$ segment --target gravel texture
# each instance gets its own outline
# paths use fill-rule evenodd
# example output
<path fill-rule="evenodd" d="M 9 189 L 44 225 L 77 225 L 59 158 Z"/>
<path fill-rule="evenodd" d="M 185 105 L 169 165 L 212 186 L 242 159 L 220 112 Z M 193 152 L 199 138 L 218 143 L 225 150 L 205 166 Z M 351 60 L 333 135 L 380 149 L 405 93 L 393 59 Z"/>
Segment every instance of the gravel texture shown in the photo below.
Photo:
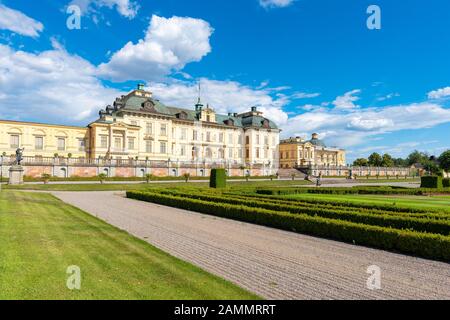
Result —
<path fill-rule="evenodd" d="M 450 299 L 450 264 L 423 259 L 284 231 L 153 204 L 124 198 L 124 193 L 110 192 L 52 192 L 58 198 L 132 234 L 169 253 L 226 279 L 267 299 Z M 371 290 L 367 288 L 368 273 L 367 268 L 373 264 L 381 268 L 381 290 Z"/>

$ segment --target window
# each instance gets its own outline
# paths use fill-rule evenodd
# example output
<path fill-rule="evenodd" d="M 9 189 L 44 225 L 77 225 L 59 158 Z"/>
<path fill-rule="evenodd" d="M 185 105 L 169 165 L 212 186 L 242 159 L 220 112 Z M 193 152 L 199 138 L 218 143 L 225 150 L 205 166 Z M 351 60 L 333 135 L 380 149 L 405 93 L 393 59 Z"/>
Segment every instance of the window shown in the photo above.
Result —
<path fill-rule="evenodd" d="M 210 115 L 207 115 L 206 120 L 207 122 L 211 122 L 211 118 Z"/>
<path fill-rule="evenodd" d="M 229 155 L 228 153 L 229 158 L 233 158 L 233 150 L 234 149 L 230 148 L 228 150 Z"/>
<path fill-rule="evenodd" d="M 206 140 L 207 142 L 211 142 L 211 134 L 212 133 L 208 132 L 206 134 Z"/>
<path fill-rule="evenodd" d="M 269 138 L 270 137 L 266 136 L 264 138 L 264 143 L 265 145 L 269 145 Z"/>
<path fill-rule="evenodd" d="M 105 148 L 104 149 L 108 147 L 108 137 L 106 136 L 101 136 L 101 148 Z"/>
<path fill-rule="evenodd" d="M 167 136 L 167 125 L 165 124 L 161 124 L 160 131 L 160 135 L 163 136 Z"/>
<path fill-rule="evenodd" d="M 182 128 L 181 131 L 181 140 L 186 140 L 187 138 L 187 130 L 186 128 Z"/>
<path fill-rule="evenodd" d="M 42 136 L 38 136 L 36 137 L 35 138 L 35 149 L 38 150 L 43 150 L 43 138 Z"/>
<path fill-rule="evenodd" d="M 58 138 L 57 143 L 57 147 L 59 151 L 64 151 L 65 149 L 65 138 Z"/>
<path fill-rule="evenodd" d="M 224 142 L 224 135 L 225 134 L 221 133 L 219 135 L 219 142 L 222 143 Z"/>
<path fill-rule="evenodd" d="M 212 152 L 210 148 L 207 148 L 206 151 L 206 158 L 212 158 Z"/>
<path fill-rule="evenodd" d="M 114 140 L 114 147 L 117 151 L 118 150 L 122 149 L 122 141 L 120 140 L 123 140 L 119 137 L 115 137 Z"/>
<path fill-rule="evenodd" d="M 256 158 L 259 159 L 260 157 L 260 150 L 258 147 L 256 150 Z"/>
<path fill-rule="evenodd" d="M 233 134 L 229 134 L 228 138 L 228 142 L 231 144 L 233 144 Z"/>
<path fill-rule="evenodd" d="M 238 144 L 242 144 L 242 135 L 239 135 L 238 138 Z"/>
<path fill-rule="evenodd" d="M 19 146 L 19 135 L 11 135 L 10 138 L 10 147 L 13 148 L 18 148 Z"/>
<path fill-rule="evenodd" d="M 85 151 L 86 142 L 85 139 L 78 139 L 78 150 L 81 151 Z"/>
<path fill-rule="evenodd" d="M 134 150 L 135 148 L 135 138 L 131 137 L 129 137 L 128 140 L 128 149 L 130 150 Z"/>
<path fill-rule="evenodd" d="M 197 141 L 198 139 L 198 133 L 195 129 L 193 132 L 193 141 Z"/>
<path fill-rule="evenodd" d="M 150 153 L 154 152 L 151 150 L 153 149 L 152 146 L 152 141 L 150 140 L 146 140 L 145 144 L 146 146 L 146 153 Z"/>
<path fill-rule="evenodd" d="M 264 151 L 264 158 L 268 158 L 268 151 L 266 148 Z"/>
<path fill-rule="evenodd" d="M 180 149 L 180 154 L 181 156 L 185 156 L 186 154 L 186 146 L 184 145 L 182 145 Z"/>
<path fill-rule="evenodd" d="M 256 144 L 259 145 L 260 143 L 260 136 L 258 133 L 256 136 Z"/>
<path fill-rule="evenodd" d="M 246 152 L 246 158 L 250 158 L 250 151 L 247 147 Z"/>
<path fill-rule="evenodd" d="M 162 154 L 166 154 L 167 152 L 167 147 L 166 142 L 160 142 L 160 153 Z"/>
<path fill-rule="evenodd" d="M 146 134 L 149 135 L 153 134 L 153 124 L 148 122 L 147 124 L 146 122 Z"/>

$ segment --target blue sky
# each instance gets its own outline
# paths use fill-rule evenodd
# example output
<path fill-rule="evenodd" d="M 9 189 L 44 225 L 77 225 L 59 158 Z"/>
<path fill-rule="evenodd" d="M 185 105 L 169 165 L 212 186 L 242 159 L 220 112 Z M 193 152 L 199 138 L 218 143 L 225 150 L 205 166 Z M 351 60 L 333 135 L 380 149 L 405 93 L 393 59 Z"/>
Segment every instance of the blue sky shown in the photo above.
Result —
<path fill-rule="evenodd" d="M 95 119 L 99 109 L 133 88 L 141 80 L 164 103 L 190 108 L 196 100 L 198 81 L 202 84 L 202 98 L 219 112 L 241 112 L 256 104 L 283 129 L 282 136 L 300 135 L 305 137 L 314 132 L 320 133 L 327 143 L 349 149 L 349 160 L 378 151 L 404 157 L 415 148 L 437 154 L 449 148 L 450 128 L 450 62 L 450 2 L 443 0 L 418 1 L 356 0 L 245 0 L 241 1 L 203 0 L 74 0 L 54 1 L 0 0 L 0 118 L 84 125 Z M 374 4 L 381 8 L 381 30 L 368 30 L 366 23 L 368 6 Z M 68 5 L 77 5 L 81 10 L 81 30 L 71 30 L 66 27 Z"/>

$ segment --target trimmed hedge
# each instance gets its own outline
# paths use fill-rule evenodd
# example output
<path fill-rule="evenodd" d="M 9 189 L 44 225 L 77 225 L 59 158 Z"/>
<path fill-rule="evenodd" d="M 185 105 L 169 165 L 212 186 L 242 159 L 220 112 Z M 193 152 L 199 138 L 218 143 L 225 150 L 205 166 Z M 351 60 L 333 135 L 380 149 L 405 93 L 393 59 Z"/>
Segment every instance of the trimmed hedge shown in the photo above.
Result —
<path fill-rule="evenodd" d="M 176 196 L 147 192 L 127 191 L 127 197 L 135 199 L 203 213 L 247 222 L 316 236 L 328 238 L 356 244 L 369 246 L 381 249 L 400 252 L 438 260 L 450 261 L 450 237 L 436 234 L 432 234 L 367 225 L 350 222 L 319 217 L 313 217 L 303 214 L 293 214 L 286 212 L 281 212 L 259 208 L 252 208 L 247 206 L 218 203 Z"/>
<path fill-rule="evenodd" d="M 226 178 L 226 173 L 225 169 L 213 169 L 211 170 L 210 183 L 210 187 L 213 188 L 225 188 L 226 186 L 226 182 L 227 176 Z"/>
<path fill-rule="evenodd" d="M 446 178 L 442 180 L 443 187 L 446 188 L 450 188 L 450 178 Z"/>
<path fill-rule="evenodd" d="M 383 187 L 358 187 L 348 188 L 344 187 L 330 188 L 313 188 L 303 187 L 299 188 L 287 187 L 263 188 L 256 189 L 256 194 L 271 195 L 281 195 L 304 194 L 308 193 L 311 194 L 332 194 L 343 195 L 347 194 L 386 195 L 427 195 L 427 194 L 440 192 L 445 193 L 450 193 L 450 190 L 442 188 L 442 185 L 439 189 L 425 188 L 405 188 Z"/>
<path fill-rule="evenodd" d="M 423 176 L 425 177 L 421 177 L 421 188 L 426 188 L 439 189 L 443 188 L 443 184 L 442 177 L 438 176 Z"/>
<path fill-rule="evenodd" d="M 316 206 L 305 207 L 279 203 L 273 203 L 260 201 L 253 199 L 242 199 L 230 197 L 226 197 L 215 195 L 186 193 L 178 194 L 172 192 L 168 192 L 169 194 L 211 202 L 235 204 L 245 205 L 246 206 L 278 211 L 284 211 L 295 214 L 306 214 L 310 216 L 318 216 L 333 219 L 343 220 L 371 225 L 376 225 L 386 227 L 391 227 L 399 229 L 412 229 L 417 231 L 435 233 L 445 235 L 450 235 L 450 221 L 431 219 L 424 217 L 414 217 L 391 213 L 380 213 L 376 214 L 367 212 L 348 211 L 341 208 L 319 208 Z"/>

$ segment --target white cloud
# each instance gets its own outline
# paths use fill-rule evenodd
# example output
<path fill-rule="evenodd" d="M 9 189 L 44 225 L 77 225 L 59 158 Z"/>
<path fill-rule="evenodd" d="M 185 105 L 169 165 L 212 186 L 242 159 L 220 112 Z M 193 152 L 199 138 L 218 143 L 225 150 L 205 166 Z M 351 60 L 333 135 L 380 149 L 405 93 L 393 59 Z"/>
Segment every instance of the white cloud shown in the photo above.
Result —
<path fill-rule="evenodd" d="M 439 99 L 443 98 L 450 97 L 450 87 L 446 87 L 436 90 L 432 91 L 428 93 L 428 98 L 431 99 Z"/>
<path fill-rule="evenodd" d="M 338 109 L 346 110 L 347 109 L 354 109 L 360 107 L 356 105 L 353 103 L 357 101 L 360 99 L 357 95 L 361 93 L 361 90 L 357 89 L 351 91 L 346 93 L 342 96 L 338 96 L 334 102 L 333 100 L 333 105 Z"/>
<path fill-rule="evenodd" d="M 165 18 L 154 15 L 152 18 L 144 39 L 139 40 L 136 44 L 129 42 L 121 49 L 113 54 L 109 62 L 99 65 L 99 74 L 116 81 L 139 80 L 143 80 L 150 81 L 164 77 L 175 71 L 182 70 L 187 63 L 199 61 L 211 51 L 209 39 L 213 31 L 209 23 L 203 20 L 186 17 L 179 17 Z"/>
<path fill-rule="evenodd" d="M 106 7 L 111 8 L 115 7 L 119 14 L 130 19 L 134 18 L 136 16 L 139 9 L 139 6 L 137 2 L 130 0 L 73 0 L 70 4 L 79 6 L 83 13 L 88 13 L 95 12 L 95 7 Z"/>
<path fill-rule="evenodd" d="M 201 79 L 202 103 L 207 103 L 219 113 L 226 114 L 229 112 L 235 113 L 239 113 L 247 111 L 253 106 L 257 105 L 259 110 L 263 112 L 265 117 L 267 117 L 274 121 L 279 125 L 283 125 L 287 122 L 288 116 L 281 108 L 289 102 L 284 97 L 278 98 L 272 96 L 273 92 L 269 89 L 262 89 L 252 88 L 233 81 L 219 81 L 215 80 Z M 193 108 L 198 98 L 198 87 L 196 83 L 180 82 L 174 82 L 172 83 L 149 83 L 149 89 L 153 92 L 155 97 L 159 98 L 165 104 L 187 108 Z"/>
<path fill-rule="evenodd" d="M 112 102 L 121 93 L 116 90 L 107 88 L 95 77 L 95 66 L 78 56 L 69 54 L 57 43 L 53 42 L 53 49 L 39 53 L 33 53 L 22 51 L 16 51 L 7 45 L 0 45 L 0 118 L 7 119 L 27 119 L 60 123 L 77 123 L 85 125 L 87 120 L 91 120 L 95 116 L 99 109 Z"/>
<path fill-rule="evenodd" d="M 289 6 L 296 0 L 259 0 L 259 4 L 263 7 L 266 8 L 280 8 Z"/>
<path fill-rule="evenodd" d="M 21 12 L 7 7 L 0 3 L 0 29 L 10 30 L 10 31 L 26 36 L 35 37 L 39 37 L 39 33 L 43 31 L 44 27 L 42 23 L 31 18 L 27 16 Z"/>
<path fill-rule="evenodd" d="M 341 109 L 337 107 L 332 109 L 319 108 L 291 118 L 289 120 L 284 127 L 283 136 L 293 135 L 300 130 L 311 133 L 316 132 L 320 133 L 327 141 L 331 145 L 336 145 L 340 147 L 350 147 L 361 144 L 367 143 L 368 139 L 372 139 L 382 134 L 403 130 L 410 130 L 428 128 L 445 123 L 450 122 L 450 109 L 444 107 L 438 104 L 425 102 L 406 105 L 389 106 L 382 108 Z"/>
<path fill-rule="evenodd" d="M 385 96 L 379 97 L 378 96 L 377 101 L 383 101 L 391 99 L 395 97 L 399 97 L 401 95 L 398 93 L 390 93 Z"/>

